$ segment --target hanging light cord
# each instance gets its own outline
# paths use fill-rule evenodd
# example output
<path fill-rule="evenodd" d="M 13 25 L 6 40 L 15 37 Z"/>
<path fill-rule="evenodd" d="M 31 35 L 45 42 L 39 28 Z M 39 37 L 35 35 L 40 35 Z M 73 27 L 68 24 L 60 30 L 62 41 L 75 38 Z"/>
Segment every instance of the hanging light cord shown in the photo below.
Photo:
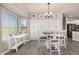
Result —
<path fill-rule="evenodd" d="M 48 15 L 49 13 L 49 7 L 50 3 L 48 3 Z"/>

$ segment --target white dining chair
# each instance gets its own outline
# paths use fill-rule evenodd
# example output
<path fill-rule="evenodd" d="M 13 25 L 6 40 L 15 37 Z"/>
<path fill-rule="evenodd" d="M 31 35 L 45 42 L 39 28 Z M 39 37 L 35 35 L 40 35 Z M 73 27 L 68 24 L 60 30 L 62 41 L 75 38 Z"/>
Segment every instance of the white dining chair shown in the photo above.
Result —
<path fill-rule="evenodd" d="M 66 31 L 62 30 L 61 30 L 59 34 L 60 39 L 59 37 L 60 41 L 61 46 L 64 46 L 66 49 Z"/>
<path fill-rule="evenodd" d="M 57 32 L 58 33 L 54 33 L 54 35 L 49 35 L 54 37 L 51 38 L 50 36 L 50 55 L 54 52 L 58 52 L 59 56 L 60 54 L 60 42 L 59 37 L 59 33 Z"/>
<path fill-rule="evenodd" d="M 41 34 L 38 36 L 38 48 L 40 48 L 40 46 L 45 46 L 45 43 L 47 39 L 46 35 L 42 34 L 44 33 L 39 33 Z"/>

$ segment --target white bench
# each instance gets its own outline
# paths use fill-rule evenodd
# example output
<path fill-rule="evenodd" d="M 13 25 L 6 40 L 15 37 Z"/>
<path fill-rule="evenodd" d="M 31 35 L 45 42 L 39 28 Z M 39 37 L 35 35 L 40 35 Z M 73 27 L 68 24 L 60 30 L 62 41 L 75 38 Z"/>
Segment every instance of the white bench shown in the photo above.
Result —
<path fill-rule="evenodd" d="M 22 34 L 14 35 L 10 36 L 9 45 L 9 50 L 14 49 L 16 49 L 16 52 L 18 52 L 18 48 L 21 44 L 25 44 L 26 40 L 25 42 L 25 37 L 29 34 L 24 34 L 26 33 Z"/>

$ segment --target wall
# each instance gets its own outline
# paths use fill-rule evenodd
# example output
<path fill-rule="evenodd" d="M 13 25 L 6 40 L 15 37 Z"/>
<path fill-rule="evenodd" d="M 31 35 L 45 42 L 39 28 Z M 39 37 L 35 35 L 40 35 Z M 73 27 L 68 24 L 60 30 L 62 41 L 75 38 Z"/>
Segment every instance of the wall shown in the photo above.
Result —
<path fill-rule="evenodd" d="M 2 21 L 1 18 L 2 20 L 1 13 L 1 8 L 0 10 L 0 28 L 2 28 Z M 0 29 L 0 41 L 1 43 L 2 35 L 2 29 Z"/>
<path fill-rule="evenodd" d="M 66 17 L 63 17 L 63 29 L 66 30 Z"/>

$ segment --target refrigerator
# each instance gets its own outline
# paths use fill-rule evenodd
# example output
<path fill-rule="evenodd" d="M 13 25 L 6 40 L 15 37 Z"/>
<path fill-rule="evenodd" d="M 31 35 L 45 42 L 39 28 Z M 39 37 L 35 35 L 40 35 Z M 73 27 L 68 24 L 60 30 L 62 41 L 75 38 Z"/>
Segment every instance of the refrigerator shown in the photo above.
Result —
<path fill-rule="evenodd" d="M 68 38 L 72 38 L 72 31 L 76 31 L 76 24 L 67 24 L 67 36 Z"/>

